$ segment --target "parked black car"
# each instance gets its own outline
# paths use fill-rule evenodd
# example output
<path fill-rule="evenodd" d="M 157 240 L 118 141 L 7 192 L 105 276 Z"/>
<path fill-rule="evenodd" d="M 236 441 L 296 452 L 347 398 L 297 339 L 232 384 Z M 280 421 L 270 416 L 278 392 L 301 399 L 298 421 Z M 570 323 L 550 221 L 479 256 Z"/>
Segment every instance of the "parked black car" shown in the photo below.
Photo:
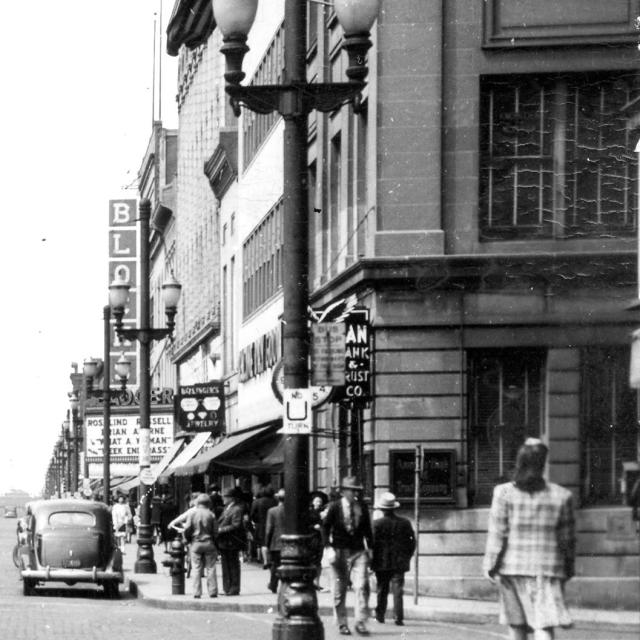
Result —
<path fill-rule="evenodd" d="M 118 584 L 123 582 L 122 555 L 115 542 L 110 511 L 103 503 L 78 499 L 57 499 L 32 503 L 31 514 L 27 516 L 27 528 L 26 543 L 21 545 L 19 551 L 20 567 L 24 595 L 31 595 L 38 584 L 50 581 L 60 581 L 70 585 L 80 582 L 92 582 L 103 586 L 107 597 L 116 598 L 119 594 Z"/>

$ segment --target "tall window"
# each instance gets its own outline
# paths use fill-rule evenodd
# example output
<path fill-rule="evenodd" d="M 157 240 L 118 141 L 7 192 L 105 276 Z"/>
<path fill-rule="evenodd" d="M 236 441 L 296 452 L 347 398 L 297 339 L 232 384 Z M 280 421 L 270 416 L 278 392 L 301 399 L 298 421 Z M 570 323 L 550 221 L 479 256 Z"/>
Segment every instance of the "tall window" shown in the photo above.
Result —
<path fill-rule="evenodd" d="M 331 139 L 329 150 L 329 217 L 330 239 L 330 252 L 327 257 L 329 261 L 326 267 L 326 271 L 332 276 L 338 272 L 340 255 L 341 252 L 340 241 L 343 236 L 340 232 L 342 205 L 342 144 L 340 132 Z"/>
<path fill-rule="evenodd" d="M 637 161 L 634 149 L 638 135 L 631 126 L 630 105 L 640 97 L 640 83 L 635 72 L 592 75 L 516 76 L 484 79 L 481 88 L 481 176 L 480 193 L 481 213 L 480 230 L 482 239 L 498 239 L 542 237 L 574 238 L 633 234 L 636 227 Z"/>
<path fill-rule="evenodd" d="M 581 416 L 581 459 L 582 499 L 585 504 L 603 504 L 620 502 L 620 480 L 622 472 L 622 462 L 637 460 L 638 435 L 636 401 L 636 392 L 629 388 L 629 349 L 624 347 L 591 347 L 584 350 L 582 355 Z"/>
<path fill-rule="evenodd" d="M 269 212 L 256 227 L 243 244 L 243 317 L 246 318 L 278 292 L 282 286 L 282 198 Z"/>
<path fill-rule="evenodd" d="M 509 480 L 513 472 L 517 450 L 527 436 L 539 436 L 542 431 L 544 393 L 543 376 L 544 353 L 534 349 L 506 349 L 498 350 L 470 352 L 470 381 L 469 406 L 470 426 L 471 496 L 473 504 L 489 504 L 495 484 Z"/>
<path fill-rule="evenodd" d="M 276 112 L 261 114 L 246 109 L 243 112 L 243 134 L 244 166 L 245 170 L 281 116 Z M 281 84 L 284 66 L 284 31 L 281 25 L 267 49 L 249 85 Z"/>

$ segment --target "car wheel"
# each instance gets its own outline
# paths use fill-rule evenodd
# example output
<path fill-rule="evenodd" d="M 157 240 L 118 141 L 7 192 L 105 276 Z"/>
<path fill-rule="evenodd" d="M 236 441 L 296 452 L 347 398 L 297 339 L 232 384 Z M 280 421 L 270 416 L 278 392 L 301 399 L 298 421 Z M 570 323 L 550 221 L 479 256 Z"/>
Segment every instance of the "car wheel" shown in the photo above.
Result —
<path fill-rule="evenodd" d="M 104 589 L 105 597 L 109 599 L 119 599 L 120 595 L 118 582 L 114 581 L 109 581 L 104 583 Z"/>
<path fill-rule="evenodd" d="M 35 592 L 34 588 L 35 584 L 32 580 L 25 578 L 23 578 L 23 595 L 26 596 L 30 596 L 35 594 Z"/>

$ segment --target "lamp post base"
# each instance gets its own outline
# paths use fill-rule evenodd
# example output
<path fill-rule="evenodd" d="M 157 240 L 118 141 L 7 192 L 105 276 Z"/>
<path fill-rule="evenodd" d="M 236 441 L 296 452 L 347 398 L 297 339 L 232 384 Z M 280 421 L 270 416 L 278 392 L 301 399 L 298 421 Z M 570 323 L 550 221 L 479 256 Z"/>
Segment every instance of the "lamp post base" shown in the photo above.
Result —
<path fill-rule="evenodd" d="M 318 614 L 317 594 L 314 583 L 316 569 L 310 562 L 310 542 L 313 537 L 306 535 L 283 535 L 281 539 L 283 546 L 281 557 L 282 563 L 278 570 L 282 583 L 278 596 L 278 615 L 272 629 L 272 640 L 324 640 L 324 629 Z"/>
<path fill-rule="evenodd" d="M 152 526 L 148 524 L 139 524 L 138 529 L 137 543 L 138 545 L 137 558 L 134 564 L 134 573 L 143 574 L 157 574 L 157 566 L 154 557 L 152 543 Z"/>

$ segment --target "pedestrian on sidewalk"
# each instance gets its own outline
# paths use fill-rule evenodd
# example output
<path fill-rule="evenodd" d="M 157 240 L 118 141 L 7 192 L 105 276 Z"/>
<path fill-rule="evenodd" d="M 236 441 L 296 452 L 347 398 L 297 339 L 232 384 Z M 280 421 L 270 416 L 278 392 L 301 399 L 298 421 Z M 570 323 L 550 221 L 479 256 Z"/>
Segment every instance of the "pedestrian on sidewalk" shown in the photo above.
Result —
<path fill-rule="evenodd" d="M 269 509 L 266 516 L 265 535 L 266 547 L 267 545 L 270 570 L 270 579 L 268 585 L 269 590 L 273 593 L 277 592 L 279 579 L 277 570 L 280 565 L 282 545 L 281 537 L 284 532 L 285 521 L 284 502 L 285 493 L 284 489 L 280 489 L 276 495 L 277 505 Z"/>
<path fill-rule="evenodd" d="M 242 492 L 237 488 L 226 490 L 223 496 L 225 508 L 218 521 L 218 537 L 217 544 L 221 559 L 223 590 L 225 594 L 230 596 L 239 595 L 240 589 L 241 567 L 239 554 L 246 546 L 246 534 L 243 521 L 245 509 L 242 499 Z"/>
<path fill-rule="evenodd" d="M 218 595 L 217 575 L 216 571 L 217 549 L 215 545 L 217 534 L 217 522 L 214 514 L 210 509 L 210 497 L 206 494 L 202 494 L 197 497 L 195 510 L 189 514 L 184 530 L 184 535 L 190 542 L 191 563 L 193 574 L 193 598 L 200 599 L 202 592 L 201 581 L 205 567 L 207 572 L 207 589 L 209 597 L 214 598 Z"/>
<path fill-rule="evenodd" d="M 312 537 L 310 542 L 311 556 L 311 563 L 316 567 L 316 575 L 314 579 L 316 590 L 323 592 L 329 591 L 321 587 L 320 582 L 322 571 L 323 544 L 321 527 L 323 516 L 328 500 L 327 494 L 323 491 L 315 490 L 310 493 L 310 504 L 308 514 L 308 525 L 309 533 Z"/>
<path fill-rule="evenodd" d="M 394 607 L 394 620 L 396 625 L 400 626 L 404 625 L 403 595 L 404 575 L 410 568 L 410 560 L 416 548 L 416 540 L 412 526 L 408 519 L 396 515 L 395 511 L 400 505 L 393 493 L 387 492 L 382 494 L 375 507 L 381 511 L 383 516 L 373 521 L 373 542 L 372 569 L 375 573 L 377 584 L 377 594 L 376 621 L 384 624 L 390 585 L 392 590 Z"/>
<path fill-rule="evenodd" d="M 355 593 L 355 629 L 358 635 L 370 635 L 366 625 L 369 615 L 368 599 L 369 595 L 368 571 L 372 541 L 371 521 L 367 506 L 362 500 L 363 487 L 355 476 L 348 476 L 341 483 L 341 498 L 330 504 L 322 524 L 323 539 L 325 546 L 331 547 L 325 552 L 329 558 L 329 562 L 332 575 L 332 587 L 335 613 L 340 635 L 352 635 L 348 626 L 346 602 L 347 585 L 350 579 Z"/>
<path fill-rule="evenodd" d="M 253 526 L 255 543 L 257 548 L 260 552 L 261 560 L 265 569 L 269 567 L 268 546 L 265 542 L 266 536 L 266 528 L 267 512 L 273 507 L 277 506 L 278 502 L 274 497 L 274 489 L 269 485 L 259 489 L 257 493 L 257 497 L 252 504 L 250 515 Z"/>
<path fill-rule="evenodd" d="M 113 527 L 119 548 L 124 552 L 125 541 L 127 534 L 127 525 L 132 519 L 131 509 L 125 500 L 125 496 L 121 494 L 117 497 L 117 503 L 112 508 L 112 517 Z"/>
<path fill-rule="evenodd" d="M 535 640 L 553 640 L 556 626 L 569 627 L 572 623 L 564 601 L 564 589 L 566 582 L 574 576 L 575 546 L 575 524 L 572 493 L 559 485 L 545 481 L 543 475 L 549 449 L 538 438 L 528 438 L 517 454 L 514 481 L 498 485 L 494 490 L 489 520 L 488 535 L 484 560 L 484 570 L 488 578 L 498 585 L 500 597 L 500 623 L 509 625 L 512 640 L 525 640 L 533 632 Z"/>
<path fill-rule="evenodd" d="M 222 497 L 220 493 L 220 488 L 218 484 L 213 484 L 209 486 L 209 494 L 211 501 L 211 509 L 216 517 L 218 519 L 224 510 L 224 502 Z"/>

